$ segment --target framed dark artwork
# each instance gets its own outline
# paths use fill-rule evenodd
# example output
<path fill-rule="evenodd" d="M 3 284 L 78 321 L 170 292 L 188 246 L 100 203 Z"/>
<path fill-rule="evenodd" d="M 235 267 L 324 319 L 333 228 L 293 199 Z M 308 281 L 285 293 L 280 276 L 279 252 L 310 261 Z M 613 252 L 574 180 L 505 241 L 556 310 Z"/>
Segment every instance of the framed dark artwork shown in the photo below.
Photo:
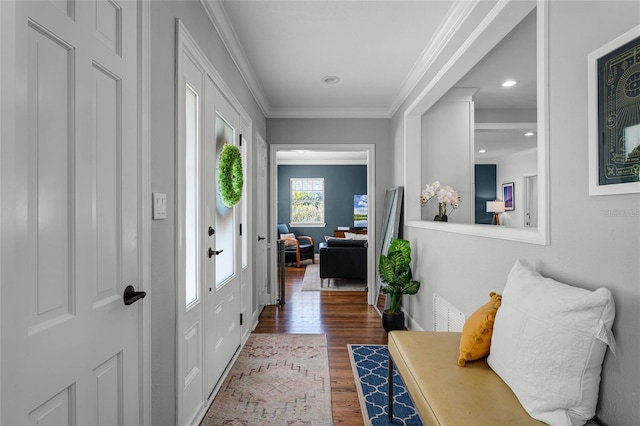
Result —
<path fill-rule="evenodd" d="M 505 203 L 505 211 L 513 211 L 515 207 L 514 202 L 514 182 L 502 184 L 502 190 L 503 200 Z"/>
<path fill-rule="evenodd" d="M 589 195 L 618 194 L 640 192 L 640 25 L 589 54 L 589 155 L 590 160 L 589 175 Z"/>

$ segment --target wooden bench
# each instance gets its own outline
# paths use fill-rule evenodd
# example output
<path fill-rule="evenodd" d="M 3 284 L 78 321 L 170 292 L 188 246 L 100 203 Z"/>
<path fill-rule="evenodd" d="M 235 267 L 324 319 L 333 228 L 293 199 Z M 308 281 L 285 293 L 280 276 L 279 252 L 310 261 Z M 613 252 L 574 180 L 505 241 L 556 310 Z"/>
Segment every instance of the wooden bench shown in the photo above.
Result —
<path fill-rule="evenodd" d="M 458 366 L 457 361 L 461 333 L 449 332 L 391 331 L 388 336 L 389 360 L 388 397 L 388 420 L 393 421 L 393 365 L 395 364 L 422 419 L 427 426 L 446 425 L 456 426 L 461 425 L 488 426 L 511 425 L 545 425 L 530 417 L 511 390 L 504 382 L 488 365 L 486 359 L 469 362 L 465 367 Z"/>

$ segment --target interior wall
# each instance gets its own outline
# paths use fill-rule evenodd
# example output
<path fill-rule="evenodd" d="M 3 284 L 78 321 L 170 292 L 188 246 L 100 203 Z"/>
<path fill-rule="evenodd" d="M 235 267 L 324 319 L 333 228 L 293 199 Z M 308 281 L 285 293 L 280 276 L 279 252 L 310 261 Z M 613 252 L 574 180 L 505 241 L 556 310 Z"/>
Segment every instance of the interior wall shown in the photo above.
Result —
<path fill-rule="evenodd" d="M 279 165 L 278 170 L 278 223 L 285 223 L 291 232 L 301 235 L 309 236 L 314 240 L 316 254 L 319 252 L 319 244 L 325 241 L 325 236 L 333 236 L 334 231 L 339 226 L 354 226 L 354 195 L 360 195 L 367 194 L 367 165 Z M 290 178 L 324 178 L 325 192 L 325 227 L 293 227 L 289 226 L 291 211 Z"/>
<path fill-rule="evenodd" d="M 475 178 L 474 176 L 475 190 L 475 224 L 491 224 L 493 220 L 493 214 L 486 211 L 486 205 L 487 201 L 493 201 L 499 199 L 496 187 L 496 164 L 475 164 L 474 168 Z"/>
<path fill-rule="evenodd" d="M 511 182 L 514 183 L 514 210 L 505 212 L 500 215 L 500 221 L 503 226 L 522 228 L 525 222 L 523 206 L 524 206 L 524 176 L 537 174 L 537 153 L 535 149 L 500 158 L 496 162 L 496 191 L 498 195 L 498 199 L 502 199 L 502 184 Z"/>
<path fill-rule="evenodd" d="M 421 177 L 424 184 L 439 181 L 442 186 L 450 186 L 458 192 L 461 200 L 467 200 L 460 203 L 457 209 L 448 208 L 448 221 L 458 223 L 473 223 L 473 215 L 471 197 L 472 192 L 469 170 L 473 160 L 470 148 L 471 134 L 472 110 L 471 97 L 465 100 L 445 100 L 437 102 L 422 118 L 422 163 Z M 439 204 L 437 198 L 433 198 L 421 209 L 422 219 L 433 218 L 439 211 Z"/>
<path fill-rule="evenodd" d="M 548 3 L 550 36 L 549 77 L 550 115 L 549 120 L 550 245 L 544 246 L 423 229 L 405 228 L 405 237 L 411 241 L 414 255 L 414 278 L 423 283 L 418 295 L 405 298 L 404 307 L 411 318 L 414 328 L 432 329 L 432 297 L 437 293 L 468 315 L 488 300 L 489 291 L 502 292 L 509 271 L 517 259 L 522 259 L 545 275 L 566 283 L 588 289 L 607 287 L 612 291 L 616 305 L 614 332 L 618 344 L 617 356 L 608 351 L 604 363 L 597 419 L 604 425 L 636 425 L 640 416 L 640 336 L 637 330 L 640 322 L 640 194 L 615 195 L 590 197 L 588 193 L 588 154 L 587 55 L 591 52 L 640 23 L 640 3 L 636 1 L 554 1 Z M 404 111 L 429 81 L 427 76 L 392 119 L 393 151 L 403 155 L 395 158 L 393 176 L 397 185 L 403 184 L 399 177 L 412 174 L 404 168 Z"/>
<path fill-rule="evenodd" d="M 351 119 L 339 118 L 334 119 L 328 118 L 309 119 L 305 118 L 279 119 L 269 118 L 267 122 L 267 140 L 269 144 L 374 144 L 376 161 L 375 168 L 376 174 L 373 184 L 377 202 L 376 211 L 376 229 L 379 230 L 382 225 L 381 219 L 386 189 L 392 185 L 392 168 L 394 151 L 391 143 L 390 120 L 385 118 L 355 118 Z"/>
<path fill-rule="evenodd" d="M 151 13 L 151 61 L 150 65 L 151 83 L 150 121 L 151 133 L 151 191 L 167 194 L 167 219 L 151 222 L 151 273 L 149 294 L 147 298 L 150 304 L 151 380 L 151 425 L 176 425 L 176 396 L 177 388 L 175 367 L 176 357 L 176 281 L 175 277 L 176 233 L 174 209 L 175 191 L 175 158 L 176 144 L 175 114 L 176 26 L 175 19 L 180 18 L 218 72 L 251 117 L 253 124 L 254 142 L 256 133 L 266 135 L 266 120 L 199 1 L 150 1 Z"/>

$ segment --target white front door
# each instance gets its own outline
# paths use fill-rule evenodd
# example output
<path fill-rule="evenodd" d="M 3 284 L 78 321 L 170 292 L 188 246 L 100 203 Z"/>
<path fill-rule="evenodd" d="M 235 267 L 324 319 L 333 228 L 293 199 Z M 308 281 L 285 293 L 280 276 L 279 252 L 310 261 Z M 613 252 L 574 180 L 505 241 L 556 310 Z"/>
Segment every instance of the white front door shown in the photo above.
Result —
<path fill-rule="evenodd" d="M 205 91 L 204 127 L 205 125 L 204 154 L 205 185 L 204 190 L 204 219 L 207 229 L 211 228 L 212 232 L 206 237 L 205 244 L 206 257 L 202 260 L 205 264 L 205 355 L 207 362 L 207 391 L 211 393 L 241 343 L 240 315 L 241 311 L 240 279 L 241 257 L 239 232 L 240 204 L 230 208 L 223 204 L 218 189 L 217 165 L 224 144 L 239 146 L 240 115 L 229 103 L 211 80 L 207 79 Z"/>
<path fill-rule="evenodd" d="M 2 425 L 48 424 L 85 425 L 135 425 L 141 423 L 139 357 L 140 301 L 127 306 L 122 301 L 127 284 L 139 289 L 139 187 L 137 57 L 137 1 L 98 1 L 2 2 L 2 111 L 3 125 L 2 150 L 2 419 Z"/>

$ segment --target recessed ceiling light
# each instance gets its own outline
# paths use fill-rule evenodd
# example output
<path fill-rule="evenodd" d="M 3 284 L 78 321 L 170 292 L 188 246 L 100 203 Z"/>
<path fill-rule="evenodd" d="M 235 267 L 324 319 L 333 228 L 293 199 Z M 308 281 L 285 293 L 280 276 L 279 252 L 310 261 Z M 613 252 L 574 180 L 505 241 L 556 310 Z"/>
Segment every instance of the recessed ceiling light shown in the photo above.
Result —
<path fill-rule="evenodd" d="M 336 76 L 326 76 L 322 78 L 321 81 L 326 84 L 336 84 L 341 81 L 340 77 Z"/>
<path fill-rule="evenodd" d="M 506 88 L 515 86 L 518 82 L 514 80 L 505 80 L 501 85 L 501 86 Z"/>
<path fill-rule="evenodd" d="M 533 132 L 528 132 L 523 135 L 529 137 L 531 136 L 533 136 L 536 134 Z"/>
<path fill-rule="evenodd" d="M 486 153 L 487 152 L 486 149 L 481 149 L 477 152 L 482 153 Z"/>

